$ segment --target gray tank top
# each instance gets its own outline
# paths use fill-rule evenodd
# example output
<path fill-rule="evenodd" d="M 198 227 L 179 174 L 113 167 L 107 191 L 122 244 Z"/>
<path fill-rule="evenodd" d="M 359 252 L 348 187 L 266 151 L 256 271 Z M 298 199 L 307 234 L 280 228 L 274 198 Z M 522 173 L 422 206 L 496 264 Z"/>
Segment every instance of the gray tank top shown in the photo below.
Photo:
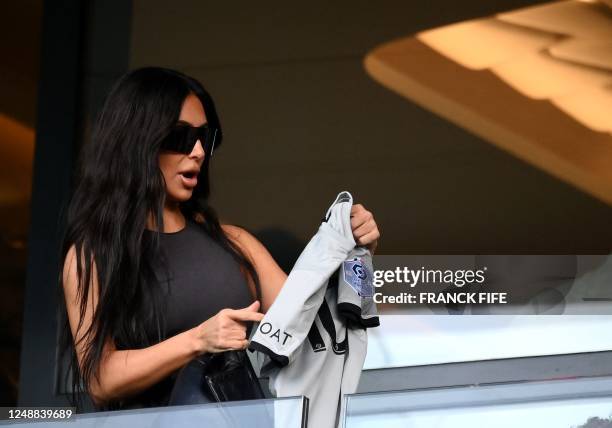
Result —
<path fill-rule="evenodd" d="M 168 265 L 168 273 L 156 266 L 156 275 L 162 287 L 163 292 L 167 295 L 165 312 L 166 320 L 165 338 L 168 338 L 196 326 L 215 315 L 223 308 L 239 309 L 249 306 L 254 300 L 246 280 L 234 258 L 208 235 L 194 220 L 188 219 L 184 228 L 174 233 L 161 233 L 160 238 L 161 250 L 166 254 Z M 178 370 L 171 375 L 139 394 L 122 402 L 118 408 L 136 408 L 166 405 Z M 248 335 L 253 323 L 249 323 L 246 330 Z M 147 332 L 152 337 L 157 337 L 157 332 Z M 145 230 L 145 234 L 153 234 L 151 230 Z"/>
<path fill-rule="evenodd" d="M 167 321 L 166 338 L 196 326 L 217 313 L 224 308 L 239 309 L 250 305 L 254 299 L 249 290 L 246 280 L 234 258 L 224 249 L 207 235 L 196 222 L 188 218 L 185 228 L 173 233 L 161 233 L 160 244 L 167 257 L 169 272 L 163 272 L 160 267 L 156 272 L 159 281 L 168 293 L 166 317 Z M 153 233 L 147 229 L 144 233 Z"/>

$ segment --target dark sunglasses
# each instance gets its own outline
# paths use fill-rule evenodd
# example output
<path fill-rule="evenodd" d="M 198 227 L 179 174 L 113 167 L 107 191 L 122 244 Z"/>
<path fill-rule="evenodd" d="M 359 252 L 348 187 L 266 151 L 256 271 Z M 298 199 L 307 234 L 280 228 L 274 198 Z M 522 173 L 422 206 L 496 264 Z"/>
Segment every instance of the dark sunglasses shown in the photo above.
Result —
<path fill-rule="evenodd" d="M 162 142 L 160 148 L 166 150 L 187 154 L 191 153 L 197 141 L 200 140 L 207 156 L 212 156 L 216 137 L 219 129 L 207 125 L 203 125 L 199 127 L 194 127 L 186 125 L 177 125 Z"/>

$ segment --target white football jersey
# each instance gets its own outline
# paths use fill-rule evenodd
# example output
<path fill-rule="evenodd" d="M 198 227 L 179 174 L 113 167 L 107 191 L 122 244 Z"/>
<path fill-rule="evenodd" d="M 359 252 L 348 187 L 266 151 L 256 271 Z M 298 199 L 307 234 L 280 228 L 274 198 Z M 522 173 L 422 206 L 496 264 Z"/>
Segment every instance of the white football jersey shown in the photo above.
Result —
<path fill-rule="evenodd" d="M 277 298 L 257 327 L 248 349 L 262 352 L 265 356 L 260 375 L 270 377 L 269 390 L 277 397 L 303 395 L 309 398 L 308 427 L 332 428 L 338 425 L 343 406 L 342 395 L 356 392 L 367 349 L 367 333 L 365 328 L 378 326 L 379 322 L 373 297 L 373 270 L 370 251 L 363 247 L 357 247 L 352 234 L 349 214 L 354 200 L 349 192 L 342 191 L 329 209 L 317 232 L 308 243 L 296 262 Z"/>

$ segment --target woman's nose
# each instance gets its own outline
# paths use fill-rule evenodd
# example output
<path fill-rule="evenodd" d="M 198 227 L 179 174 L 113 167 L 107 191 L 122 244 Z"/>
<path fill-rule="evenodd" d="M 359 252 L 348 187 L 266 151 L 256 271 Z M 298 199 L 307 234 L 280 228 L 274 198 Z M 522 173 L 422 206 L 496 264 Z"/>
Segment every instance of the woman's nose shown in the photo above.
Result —
<path fill-rule="evenodd" d="M 198 139 L 192 150 L 190 154 L 190 157 L 199 158 L 204 157 L 205 153 L 204 149 L 199 139 Z"/>

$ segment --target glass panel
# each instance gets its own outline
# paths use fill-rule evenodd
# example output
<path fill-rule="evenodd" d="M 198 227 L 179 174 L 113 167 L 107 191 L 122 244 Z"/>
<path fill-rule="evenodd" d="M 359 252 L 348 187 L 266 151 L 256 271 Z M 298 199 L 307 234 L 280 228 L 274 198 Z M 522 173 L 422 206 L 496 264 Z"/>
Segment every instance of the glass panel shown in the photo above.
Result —
<path fill-rule="evenodd" d="M 468 315 L 460 316 L 448 315 L 444 316 L 416 315 L 388 315 L 380 317 L 381 326 L 368 332 L 368 350 L 364 368 L 368 369 L 411 366 L 454 362 L 486 360 L 530 356 L 564 354 L 601 351 L 612 349 L 612 316 L 606 315 Z"/>
<path fill-rule="evenodd" d="M 300 428 L 305 426 L 307 408 L 304 397 L 291 397 L 289 398 L 254 400 L 235 402 L 176 406 L 79 414 L 72 420 L 64 422 L 31 422 L 26 424 L 38 427 L 60 428 L 103 427 L 123 428 L 156 427 L 202 427 L 204 423 L 207 428 L 245 427 L 256 428 Z M 9 425 L 23 425 L 27 423 L 9 423 Z"/>
<path fill-rule="evenodd" d="M 502 428 L 529 427 L 548 428 L 594 426 L 609 426 L 594 418 L 599 418 L 609 423 L 608 419 L 612 414 L 612 377 L 607 377 L 491 385 L 476 387 L 448 388 L 387 393 L 358 394 L 347 396 L 347 409 L 344 427 L 349 428 L 383 426 L 391 428 L 398 427 L 421 428 L 438 427 L 436 428 L 491 427 Z"/>

